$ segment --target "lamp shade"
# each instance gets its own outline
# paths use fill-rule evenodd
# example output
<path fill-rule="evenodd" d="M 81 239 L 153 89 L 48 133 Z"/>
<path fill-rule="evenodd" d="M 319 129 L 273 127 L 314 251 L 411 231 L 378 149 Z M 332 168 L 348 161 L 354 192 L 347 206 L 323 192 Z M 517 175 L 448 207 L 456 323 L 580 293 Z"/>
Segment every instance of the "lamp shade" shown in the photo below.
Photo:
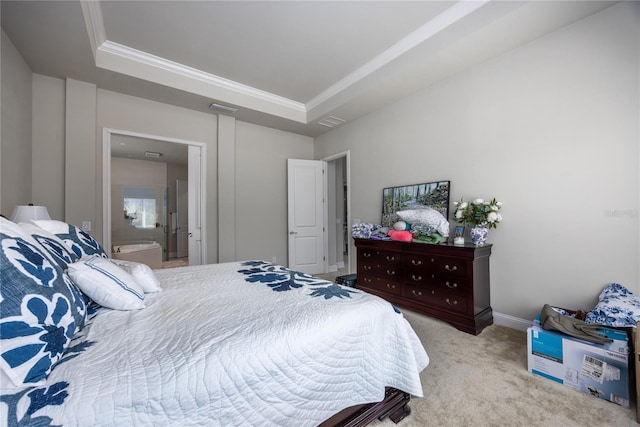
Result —
<path fill-rule="evenodd" d="M 47 209 L 45 206 L 39 206 L 30 205 L 26 206 L 17 206 L 14 210 L 12 215 L 11 220 L 16 223 L 24 222 L 28 222 L 32 220 L 47 220 L 51 219 Z"/>

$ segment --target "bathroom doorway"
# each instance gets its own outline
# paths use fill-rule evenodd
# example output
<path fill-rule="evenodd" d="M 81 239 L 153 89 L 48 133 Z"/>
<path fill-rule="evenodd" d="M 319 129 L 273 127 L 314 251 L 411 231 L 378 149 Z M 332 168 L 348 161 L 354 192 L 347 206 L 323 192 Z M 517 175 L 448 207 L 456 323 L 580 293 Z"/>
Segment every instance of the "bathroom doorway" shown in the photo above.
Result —
<path fill-rule="evenodd" d="M 202 206 L 199 202 L 202 176 L 201 153 L 204 147 L 184 141 L 170 140 L 148 135 L 105 130 L 104 135 L 105 170 L 105 214 L 104 241 L 112 250 L 113 256 L 125 259 L 139 260 L 143 257 L 143 261 L 156 267 L 201 264 L 204 258 L 202 240 Z"/>

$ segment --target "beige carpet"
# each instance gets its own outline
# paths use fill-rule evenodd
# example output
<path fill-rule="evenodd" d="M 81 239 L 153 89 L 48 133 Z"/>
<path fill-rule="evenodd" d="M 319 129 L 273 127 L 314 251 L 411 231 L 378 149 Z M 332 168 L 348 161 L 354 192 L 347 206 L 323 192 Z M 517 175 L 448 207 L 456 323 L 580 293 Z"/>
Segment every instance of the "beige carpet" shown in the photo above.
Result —
<path fill-rule="evenodd" d="M 625 408 L 615 404 L 574 390 L 550 380 L 535 376 L 527 371 L 527 354 L 526 333 L 501 326 L 490 326 L 477 336 L 464 333 L 441 321 L 403 309 L 406 319 L 411 323 L 422 342 L 430 358 L 430 364 L 421 374 L 425 398 L 412 398 L 410 405 L 412 410 L 411 415 L 398 423 L 398 427 L 447 426 L 543 426 L 547 427 L 596 426 L 640 426 L 635 420 L 635 408 Z M 372 424 L 378 427 L 390 427 L 396 425 L 388 419 L 382 422 L 377 421 Z"/>

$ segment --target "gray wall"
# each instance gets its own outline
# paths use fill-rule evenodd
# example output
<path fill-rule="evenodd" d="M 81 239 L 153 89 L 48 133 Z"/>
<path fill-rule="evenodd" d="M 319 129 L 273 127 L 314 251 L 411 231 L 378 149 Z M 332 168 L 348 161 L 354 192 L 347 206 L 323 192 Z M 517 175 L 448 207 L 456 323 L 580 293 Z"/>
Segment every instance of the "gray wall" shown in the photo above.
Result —
<path fill-rule="evenodd" d="M 210 114 L 202 113 L 178 107 L 99 89 L 97 100 L 97 144 L 102 145 L 102 128 L 108 128 L 196 142 L 205 144 L 207 165 L 206 174 L 206 184 L 207 198 L 206 202 L 207 240 L 207 260 L 211 262 L 217 261 L 217 168 L 218 161 L 217 150 L 217 116 Z M 96 180 L 102 181 L 102 156 L 101 150 L 98 154 L 99 160 L 96 169 Z M 99 205 L 100 209 L 97 213 L 101 225 L 102 213 L 102 190 L 100 186 Z"/>
<path fill-rule="evenodd" d="M 379 223 L 383 187 L 446 179 L 451 180 L 452 200 L 495 197 L 504 203 L 502 224 L 488 235 L 493 245 L 491 261 L 491 302 L 495 312 L 531 320 L 544 303 L 583 309 L 591 309 L 604 285 L 615 281 L 640 294 L 639 253 L 639 36 L 639 4 L 620 4 L 475 67 L 322 136 L 315 140 L 315 159 L 351 149 L 352 218 Z"/>
<path fill-rule="evenodd" d="M 275 257 L 278 264 L 287 265 L 288 236 L 287 231 L 287 158 L 313 159 L 313 138 L 237 121 L 236 126 L 236 140 L 235 155 L 236 159 L 235 194 L 236 217 L 235 222 L 236 248 L 236 259 L 262 259 L 270 262 Z"/>
<path fill-rule="evenodd" d="M 2 42 L 2 199 L 2 212 L 9 216 L 16 204 L 25 204 L 32 201 L 47 206 L 53 218 L 80 225 L 85 219 L 92 222 L 92 235 L 102 241 L 102 131 L 104 127 L 203 143 L 206 147 L 207 229 L 207 262 L 218 261 L 218 229 L 228 224 L 218 220 L 218 165 L 233 163 L 234 167 L 223 169 L 224 178 L 234 182 L 233 206 L 224 206 L 223 211 L 234 218 L 233 235 L 235 259 L 258 258 L 286 263 L 287 256 L 286 209 L 286 158 L 313 159 L 313 139 L 298 135 L 233 120 L 229 121 L 237 129 L 223 134 L 233 135 L 234 141 L 225 141 L 225 158 L 218 158 L 218 116 L 202 113 L 99 89 L 88 83 L 33 74 L 10 41 L 3 33 Z"/>
<path fill-rule="evenodd" d="M 29 203 L 42 204 L 43 200 L 32 198 L 32 150 L 31 146 L 32 122 L 32 72 L 3 30 L 1 36 L 1 45 L 0 76 L 1 84 L 0 149 L 0 212 L 9 218 L 16 205 L 25 205 Z"/>
<path fill-rule="evenodd" d="M 34 185 L 32 190 L 34 198 L 39 203 L 46 206 L 52 218 L 60 220 L 65 220 L 65 166 L 66 162 L 65 135 L 65 105 L 61 100 L 65 99 L 66 85 L 65 80 L 50 77 L 37 74 L 33 74 L 33 93 L 38 94 L 37 101 L 33 106 L 33 151 L 38 154 L 33 156 Z"/>

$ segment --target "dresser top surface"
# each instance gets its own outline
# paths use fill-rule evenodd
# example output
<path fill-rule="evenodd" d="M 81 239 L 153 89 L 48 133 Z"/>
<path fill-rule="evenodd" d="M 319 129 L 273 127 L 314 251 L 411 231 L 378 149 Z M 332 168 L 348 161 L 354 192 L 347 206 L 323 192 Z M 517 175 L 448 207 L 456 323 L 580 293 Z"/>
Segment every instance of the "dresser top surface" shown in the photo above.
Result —
<path fill-rule="evenodd" d="M 486 253 L 490 255 L 492 244 L 486 244 L 482 246 L 476 246 L 471 243 L 466 243 L 463 245 L 455 245 L 449 242 L 445 242 L 437 244 L 414 242 L 405 242 L 389 240 L 370 239 L 354 238 L 356 247 L 361 246 L 377 247 L 382 249 L 411 252 L 436 251 L 457 252 L 455 251 L 465 252 Z"/>

